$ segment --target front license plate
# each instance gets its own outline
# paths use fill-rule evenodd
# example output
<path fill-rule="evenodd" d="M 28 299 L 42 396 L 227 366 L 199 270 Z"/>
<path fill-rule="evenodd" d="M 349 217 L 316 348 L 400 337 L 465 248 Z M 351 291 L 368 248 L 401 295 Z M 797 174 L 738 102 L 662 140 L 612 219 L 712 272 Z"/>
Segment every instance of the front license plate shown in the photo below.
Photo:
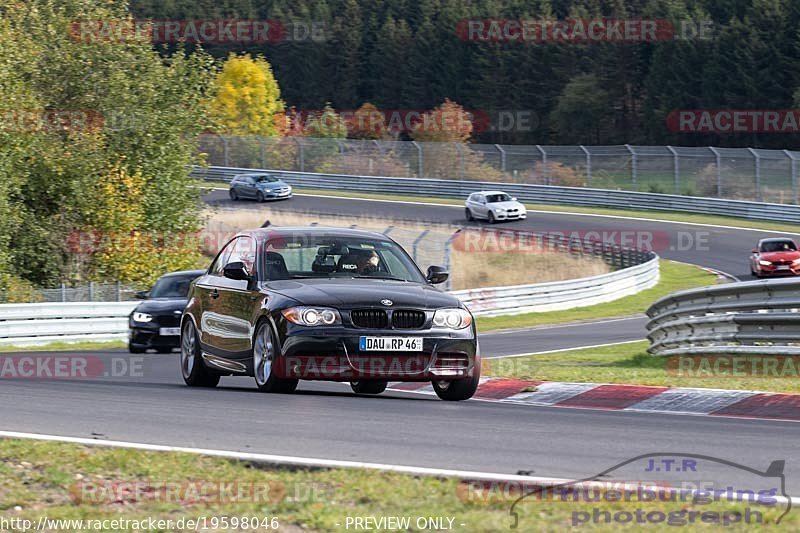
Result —
<path fill-rule="evenodd" d="M 179 336 L 180 334 L 180 328 L 160 328 L 159 331 L 159 335 L 162 336 Z"/>
<path fill-rule="evenodd" d="M 368 337 L 360 336 L 359 347 L 360 351 L 398 351 L 421 352 L 423 348 L 423 338 L 419 337 Z"/>
<path fill-rule="evenodd" d="M 781 271 L 785 270 L 789 270 L 789 266 L 782 265 L 784 266 L 777 266 L 777 270 L 781 270 Z"/>

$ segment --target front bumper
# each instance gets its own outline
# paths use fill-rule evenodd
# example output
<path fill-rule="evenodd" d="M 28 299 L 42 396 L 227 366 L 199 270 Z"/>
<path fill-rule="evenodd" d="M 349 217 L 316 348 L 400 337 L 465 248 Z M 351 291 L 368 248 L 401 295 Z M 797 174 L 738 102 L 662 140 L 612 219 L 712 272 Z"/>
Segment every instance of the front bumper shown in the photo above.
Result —
<path fill-rule="evenodd" d="M 270 199 L 287 199 L 292 197 L 292 191 L 282 192 L 267 190 L 262 191 L 265 198 Z"/>
<path fill-rule="evenodd" d="M 331 335 L 318 331 L 308 331 L 314 328 L 296 328 L 295 332 L 284 337 L 281 356 L 273 364 L 273 372 L 277 377 L 313 380 L 340 381 L 377 380 L 412 381 L 455 380 L 471 377 L 479 354 L 478 345 L 471 328 L 464 332 L 443 333 L 435 330 L 417 331 L 413 332 L 361 330 L 356 333 L 339 331 Z M 423 337 L 423 352 L 372 352 L 359 350 L 359 340 L 361 336 L 386 336 Z"/>
<path fill-rule="evenodd" d="M 501 221 L 506 220 L 519 220 L 526 219 L 526 213 L 500 213 L 494 212 L 495 220 Z"/>
<path fill-rule="evenodd" d="M 787 268 L 780 268 L 779 266 L 773 265 L 767 266 L 759 265 L 759 271 L 758 271 L 761 276 L 776 276 L 774 277 L 783 276 L 795 276 L 800 275 L 800 266 L 787 266 Z"/>
<path fill-rule="evenodd" d="M 129 343 L 137 347 L 145 348 L 175 348 L 180 347 L 180 335 L 172 336 L 174 335 L 164 336 L 160 335 L 160 327 L 156 324 L 144 326 L 139 324 L 129 326 Z"/>

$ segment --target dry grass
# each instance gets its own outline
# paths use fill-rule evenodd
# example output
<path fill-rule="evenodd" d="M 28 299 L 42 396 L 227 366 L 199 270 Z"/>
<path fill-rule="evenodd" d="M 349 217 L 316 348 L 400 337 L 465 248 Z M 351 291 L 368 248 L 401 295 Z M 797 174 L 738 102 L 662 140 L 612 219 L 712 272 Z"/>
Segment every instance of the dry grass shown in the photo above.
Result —
<path fill-rule="evenodd" d="M 603 274 L 610 272 L 610 267 L 600 259 L 573 257 L 563 253 L 541 250 L 534 253 L 510 252 L 491 252 L 471 253 L 456 251 L 453 255 L 451 272 L 454 290 L 527 284 L 566 280 Z"/>
<path fill-rule="evenodd" d="M 578 258 L 550 250 L 524 251 L 505 251 L 493 250 L 489 247 L 480 252 L 467 252 L 456 249 L 453 253 L 451 263 L 452 286 L 453 290 L 514 285 L 566 280 L 608 273 L 610 269 L 602 260 L 591 258 Z M 207 253 L 212 255 L 236 232 L 244 229 L 261 227 L 267 219 L 274 226 L 307 226 L 313 223 L 325 226 L 342 227 L 352 227 L 354 219 L 350 216 L 325 215 L 306 213 L 290 213 L 272 210 L 267 207 L 259 209 L 219 209 L 208 212 L 204 239 L 208 246 Z M 389 235 L 413 255 L 424 272 L 429 265 L 445 265 L 445 252 L 447 240 L 459 227 L 421 222 L 397 221 L 372 217 L 362 217 L 355 220 L 358 228 L 385 233 L 390 227 Z M 429 233 L 418 243 L 414 254 L 414 243 L 423 230 Z"/>

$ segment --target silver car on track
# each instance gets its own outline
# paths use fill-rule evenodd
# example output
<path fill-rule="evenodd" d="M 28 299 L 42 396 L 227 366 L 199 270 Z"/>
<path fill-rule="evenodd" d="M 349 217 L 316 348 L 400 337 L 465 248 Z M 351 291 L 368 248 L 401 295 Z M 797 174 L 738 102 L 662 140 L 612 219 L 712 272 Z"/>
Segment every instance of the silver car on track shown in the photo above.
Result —
<path fill-rule="evenodd" d="M 491 223 L 498 221 L 526 219 L 527 214 L 525 206 L 515 198 L 501 191 L 480 191 L 471 194 L 465 202 L 465 214 L 468 221 L 479 219 L 483 219 Z"/>

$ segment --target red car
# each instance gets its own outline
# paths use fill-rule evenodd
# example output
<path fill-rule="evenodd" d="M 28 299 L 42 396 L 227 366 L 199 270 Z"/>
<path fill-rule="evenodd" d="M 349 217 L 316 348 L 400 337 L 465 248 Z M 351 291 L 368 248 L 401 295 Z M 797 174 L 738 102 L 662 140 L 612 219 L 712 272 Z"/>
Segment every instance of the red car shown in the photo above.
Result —
<path fill-rule="evenodd" d="M 791 238 L 768 238 L 760 240 L 757 248 L 753 250 L 750 259 L 750 267 L 752 275 L 758 277 L 794 275 L 800 275 L 800 252 L 797 245 Z"/>

